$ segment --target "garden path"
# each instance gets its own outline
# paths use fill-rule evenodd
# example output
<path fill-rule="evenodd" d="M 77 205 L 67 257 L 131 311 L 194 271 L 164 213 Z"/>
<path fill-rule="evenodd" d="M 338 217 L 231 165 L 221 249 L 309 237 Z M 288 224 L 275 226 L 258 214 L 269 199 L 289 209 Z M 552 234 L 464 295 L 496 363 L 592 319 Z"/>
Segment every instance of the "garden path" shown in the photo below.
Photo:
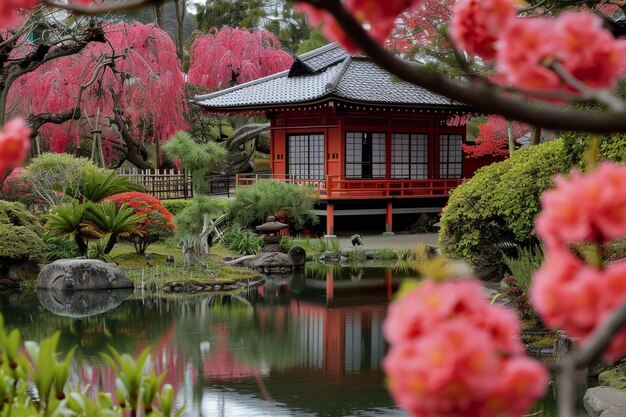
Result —
<path fill-rule="evenodd" d="M 377 234 L 359 233 L 363 242 L 365 249 L 383 249 L 406 248 L 413 249 L 417 243 L 423 243 L 436 246 L 437 245 L 438 233 L 405 234 L 387 235 Z M 348 234 L 338 233 L 338 237 L 342 248 L 347 250 L 353 248 L 351 241 L 351 237 L 353 233 Z"/>

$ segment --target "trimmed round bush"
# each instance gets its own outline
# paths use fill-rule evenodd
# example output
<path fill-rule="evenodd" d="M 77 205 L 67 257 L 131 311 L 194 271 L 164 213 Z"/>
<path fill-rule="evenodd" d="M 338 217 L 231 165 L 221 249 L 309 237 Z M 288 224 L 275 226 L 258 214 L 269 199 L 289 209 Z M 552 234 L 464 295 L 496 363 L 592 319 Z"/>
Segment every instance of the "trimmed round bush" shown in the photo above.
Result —
<path fill-rule="evenodd" d="M 9 264 L 16 262 L 25 261 L 39 262 L 43 261 L 44 247 L 43 243 L 40 237 L 43 233 L 43 229 L 34 216 L 21 203 L 0 201 L 0 268 L 4 268 Z"/>
<path fill-rule="evenodd" d="M 105 199 L 104 201 L 111 201 L 115 203 L 118 208 L 124 203 L 134 210 L 134 214 L 143 217 L 136 230 L 142 234 L 133 237 L 136 253 L 143 254 L 149 245 L 163 239 L 173 236 L 175 229 L 172 213 L 167 210 L 159 199 L 148 194 L 137 192 L 128 192 L 114 195 Z"/>
<path fill-rule="evenodd" d="M 442 217 L 439 244 L 442 251 L 448 257 L 467 261 L 477 269 L 492 268 L 497 271 L 503 266 L 503 256 L 507 250 L 515 245 L 526 246 L 538 243 L 534 230 L 534 220 L 540 210 L 539 196 L 553 185 L 552 177 L 556 174 L 568 172 L 570 166 L 564 152 L 563 140 L 557 140 L 543 144 L 518 150 L 509 159 L 484 167 L 477 171 L 473 178 L 465 182 L 452 192 Z"/>

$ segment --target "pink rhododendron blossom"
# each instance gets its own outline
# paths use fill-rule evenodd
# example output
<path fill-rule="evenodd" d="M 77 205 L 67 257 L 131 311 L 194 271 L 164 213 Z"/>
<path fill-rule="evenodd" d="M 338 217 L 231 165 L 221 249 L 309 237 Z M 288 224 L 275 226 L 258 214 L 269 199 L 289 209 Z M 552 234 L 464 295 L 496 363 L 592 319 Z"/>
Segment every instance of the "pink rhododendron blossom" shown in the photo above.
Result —
<path fill-rule="evenodd" d="M 548 326 L 565 330 L 573 337 L 582 337 L 588 334 L 594 327 L 598 320 L 600 312 L 600 300 L 602 296 L 602 279 L 601 272 L 585 264 L 567 250 L 550 251 L 543 266 L 534 274 L 531 287 L 531 300 L 544 321 Z"/>
<path fill-rule="evenodd" d="M 451 35 L 456 45 L 469 53 L 488 59 L 495 58 L 496 54 L 495 44 L 503 30 L 516 15 L 514 4 L 513 0 L 462 0 L 454 6 L 451 24 Z"/>
<path fill-rule="evenodd" d="M 27 156 L 30 145 L 30 139 L 31 129 L 25 124 L 24 119 L 16 118 L 5 124 L 0 134 L 0 169 L 4 170 L 9 167 L 17 166 L 21 164 Z"/>
<path fill-rule="evenodd" d="M 611 316 L 612 312 L 626 300 L 626 262 L 615 262 L 603 266 L 601 261 L 589 265 L 572 253 L 571 245 L 585 243 L 599 247 L 614 239 L 624 238 L 626 234 L 626 167 L 605 161 L 594 171 L 584 175 L 574 171 L 569 178 L 559 177 L 555 178 L 556 188 L 545 193 L 541 198 L 542 210 L 536 221 L 537 234 L 545 241 L 547 251 L 545 264 L 534 274 L 531 289 L 531 301 L 547 325 L 565 330 L 570 336 L 584 340 Z M 604 354 L 611 359 L 616 359 L 626 354 L 626 330 L 622 330 L 612 341 Z"/>
<path fill-rule="evenodd" d="M 14 27 L 20 24 L 22 20 L 22 16 L 19 13 L 18 9 L 30 9 L 41 3 L 41 0 L 2 0 L 0 3 L 0 28 L 9 28 Z"/>
<path fill-rule="evenodd" d="M 400 13 L 412 6 L 420 4 L 422 0 L 392 0 L 384 1 L 362 0 L 346 0 L 343 4 L 346 9 L 354 15 L 357 20 L 369 27 L 369 35 L 375 40 L 382 43 L 389 35 L 395 26 L 395 22 Z M 295 7 L 297 11 L 307 14 L 311 25 L 316 26 L 322 24 L 322 31 L 325 37 L 330 40 L 339 42 L 344 48 L 350 52 L 356 52 L 358 49 L 339 25 L 331 14 L 324 10 L 319 9 L 306 3 L 298 3 Z"/>
<path fill-rule="evenodd" d="M 626 69 L 626 44 L 621 40 L 614 38 L 610 32 L 603 28 L 601 18 L 590 13 L 564 13 L 554 20 L 546 18 L 514 19 L 508 24 L 496 46 L 498 68 L 517 87 L 542 90 L 557 89 L 575 89 L 564 83 L 555 72 L 547 67 L 550 63 L 557 62 L 575 78 L 592 88 L 613 88 Z"/>
<path fill-rule="evenodd" d="M 549 251 L 544 265 L 534 274 L 531 289 L 531 301 L 546 324 L 551 327 L 561 329 L 573 337 L 583 341 L 600 325 L 626 300 L 626 261 L 610 264 L 601 270 L 585 264 L 565 249 Z M 626 353 L 626 330 L 622 330 L 614 337 L 605 354 L 609 359 L 618 359 Z"/>
<path fill-rule="evenodd" d="M 509 81 L 516 86 L 529 89 L 555 89 L 561 84 L 560 79 L 554 72 L 542 64 L 544 59 L 551 58 L 553 52 L 556 48 L 554 44 L 554 25 L 551 20 L 539 18 L 530 19 L 513 19 L 503 33 L 497 44 L 497 65 L 500 72 L 506 75 Z"/>
<path fill-rule="evenodd" d="M 389 388 L 396 402 L 415 416 L 424 417 L 494 417 L 506 414 L 511 417 L 520 416 L 542 395 L 547 384 L 547 374 L 542 366 L 523 356 L 523 348 L 519 339 L 519 323 L 514 314 L 503 307 L 490 304 L 481 286 L 476 280 L 465 279 L 438 283 L 427 280 L 416 289 L 390 305 L 384 329 L 386 338 L 392 345 L 383 365 L 388 376 Z"/>
<path fill-rule="evenodd" d="M 545 193 L 541 198 L 542 212 L 538 217 L 536 223 L 537 235 L 550 247 L 585 241 L 605 242 L 612 239 L 626 237 L 626 167 L 616 165 L 610 162 L 603 162 L 599 168 L 590 174 L 584 175 L 574 171 L 568 179 L 561 177 L 555 177 L 556 188 Z"/>

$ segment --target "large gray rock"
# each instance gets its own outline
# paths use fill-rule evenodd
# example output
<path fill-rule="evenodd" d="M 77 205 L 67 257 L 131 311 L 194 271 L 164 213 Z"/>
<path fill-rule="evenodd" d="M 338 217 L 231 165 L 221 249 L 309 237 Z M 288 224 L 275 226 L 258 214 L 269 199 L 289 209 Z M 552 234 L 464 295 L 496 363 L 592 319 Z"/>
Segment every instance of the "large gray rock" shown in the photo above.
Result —
<path fill-rule="evenodd" d="M 275 252 L 271 253 L 262 253 L 256 258 L 250 261 L 247 265 L 249 267 L 256 270 L 267 273 L 283 273 L 291 271 L 295 268 L 290 257 L 286 254 Z"/>
<path fill-rule="evenodd" d="M 603 413 L 599 416 L 602 417 L 622 417 L 626 416 L 626 407 L 611 407 L 602 412 Z"/>
<path fill-rule="evenodd" d="M 288 254 L 295 268 L 298 269 L 304 268 L 306 261 L 306 253 L 305 249 L 300 246 L 294 246 L 289 250 Z"/>
<path fill-rule="evenodd" d="M 127 297 L 133 293 L 133 288 L 126 288 L 124 289 L 88 291 L 69 291 L 47 290 L 38 289 L 36 292 L 41 304 L 48 310 L 58 315 L 75 318 L 81 318 L 103 313 L 119 306 Z"/>
<path fill-rule="evenodd" d="M 133 284 L 124 274 L 122 270 L 115 266 L 99 260 L 83 259 L 69 259 L 67 260 L 58 260 L 46 266 L 40 273 L 36 283 L 36 288 L 44 289 L 67 290 L 95 290 L 128 288 L 133 288 Z"/>
<path fill-rule="evenodd" d="M 584 405 L 590 417 L 607 417 L 616 411 L 620 411 L 621 409 L 622 414 L 614 414 L 620 416 L 626 416 L 626 392 L 613 388 L 600 386 L 588 389 L 584 396 Z M 606 411 L 608 414 L 604 414 Z"/>

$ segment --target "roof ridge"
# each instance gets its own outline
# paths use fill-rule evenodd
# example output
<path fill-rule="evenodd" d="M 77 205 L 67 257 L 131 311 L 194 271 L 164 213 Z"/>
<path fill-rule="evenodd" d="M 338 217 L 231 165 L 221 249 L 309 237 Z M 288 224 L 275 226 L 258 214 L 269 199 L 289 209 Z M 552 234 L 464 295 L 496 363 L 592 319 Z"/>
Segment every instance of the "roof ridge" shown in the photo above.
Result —
<path fill-rule="evenodd" d="M 341 64 L 340 63 L 341 67 L 338 72 L 336 76 L 329 82 L 325 86 L 325 92 L 330 93 L 335 92 L 338 86 L 346 72 L 352 61 L 351 56 L 347 56 Z"/>
<path fill-rule="evenodd" d="M 297 56 L 297 58 L 301 61 L 307 60 L 316 57 L 329 51 L 335 49 L 341 49 L 340 45 L 337 42 L 333 42 L 313 50 Z"/>
<path fill-rule="evenodd" d="M 239 84 L 225 89 L 210 93 L 195 96 L 191 101 L 197 102 L 199 100 L 203 100 L 218 97 L 225 94 L 239 89 L 243 87 L 246 87 L 251 85 L 260 84 L 282 76 L 289 73 L 290 69 L 288 69 L 283 71 L 264 77 L 249 81 L 245 83 Z"/>

